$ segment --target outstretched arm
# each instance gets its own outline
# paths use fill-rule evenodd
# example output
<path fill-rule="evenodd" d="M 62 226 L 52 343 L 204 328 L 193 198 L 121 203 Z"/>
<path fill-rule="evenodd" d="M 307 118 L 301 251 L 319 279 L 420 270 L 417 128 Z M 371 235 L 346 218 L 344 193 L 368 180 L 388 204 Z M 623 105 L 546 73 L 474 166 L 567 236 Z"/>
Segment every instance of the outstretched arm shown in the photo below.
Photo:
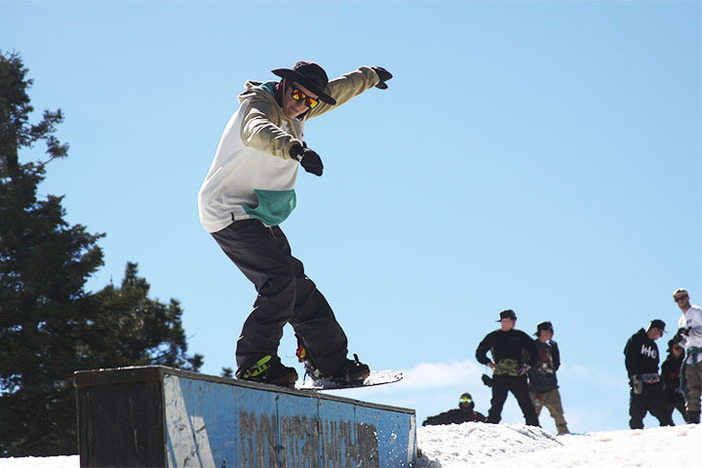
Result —
<path fill-rule="evenodd" d="M 386 81 L 393 77 L 388 71 L 381 67 L 372 67 L 362 66 L 356 70 L 330 81 L 327 86 L 328 93 L 337 101 L 336 105 L 322 103 L 309 111 L 307 118 L 313 118 L 323 114 L 347 102 L 354 97 L 375 86 L 387 88 Z"/>
<path fill-rule="evenodd" d="M 277 111 L 271 107 L 278 105 L 272 100 L 257 99 L 259 100 L 252 100 L 245 112 L 242 123 L 241 132 L 241 137 L 244 144 L 258 150 L 283 159 L 288 159 L 292 157 L 290 153 L 291 148 L 296 145 L 302 145 L 302 142 L 289 133 L 285 131 L 279 126 L 280 122 L 276 121 Z"/>

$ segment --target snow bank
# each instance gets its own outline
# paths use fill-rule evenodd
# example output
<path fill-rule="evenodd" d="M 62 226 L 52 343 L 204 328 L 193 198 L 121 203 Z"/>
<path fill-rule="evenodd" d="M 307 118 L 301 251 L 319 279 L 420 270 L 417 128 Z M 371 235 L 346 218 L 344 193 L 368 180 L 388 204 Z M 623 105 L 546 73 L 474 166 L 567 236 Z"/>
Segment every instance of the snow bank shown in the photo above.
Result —
<path fill-rule="evenodd" d="M 73 456 L 39 457 L 5 458 L 0 458 L 0 467 L 3 468 L 80 468 L 80 462 L 78 454 Z"/>
<path fill-rule="evenodd" d="M 419 461 L 418 467 L 441 467 L 464 466 L 468 463 L 473 464 L 481 464 L 498 459 L 512 458 L 521 455 L 563 446 L 562 442 L 551 434 L 540 428 L 523 425 L 496 425 L 472 422 L 458 425 L 432 426 L 420 427 L 417 434 L 418 446 L 422 456 Z"/>
<path fill-rule="evenodd" d="M 479 423 L 465 423 L 460 425 L 419 427 L 417 432 L 418 446 L 422 453 L 418 468 L 452 468 L 476 466 L 500 468 L 513 468 L 517 466 L 546 466 L 554 468 L 583 467 L 615 467 L 619 468 L 636 467 L 687 466 L 691 457 L 697 457 L 697 452 L 702 443 L 702 426 L 690 425 L 634 430 L 589 433 L 577 435 L 555 436 L 541 429 L 522 425 L 494 425 Z"/>
<path fill-rule="evenodd" d="M 542 429 L 521 425 L 494 425 L 479 423 L 467 423 L 459 425 L 419 427 L 417 431 L 418 446 L 422 453 L 416 468 L 453 468 L 477 466 L 488 468 L 511 468 L 527 466 L 556 468 L 587 467 L 607 468 L 612 467 L 621 468 L 675 466 L 696 466 L 699 448 L 702 444 L 702 426 L 694 425 L 636 430 L 588 433 L 577 435 L 554 436 Z M 35 457 L 0 459 L 0 468 L 79 468 L 79 456 L 62 457 Z"/>

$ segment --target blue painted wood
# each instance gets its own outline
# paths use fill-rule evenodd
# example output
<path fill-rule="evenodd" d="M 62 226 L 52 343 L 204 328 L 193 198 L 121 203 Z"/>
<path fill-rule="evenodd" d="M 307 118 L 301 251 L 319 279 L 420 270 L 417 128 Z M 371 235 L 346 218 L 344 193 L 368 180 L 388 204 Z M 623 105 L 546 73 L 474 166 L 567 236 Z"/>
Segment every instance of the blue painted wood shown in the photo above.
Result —
<path fill-rule="evenodd" d="M 291 467 L 399 467 L 412 465 L 416 458 L 416 430 L 414 410 L 374 404 L 330 395 L 295 390 L 185 372 L 159 366 L 162 393 L 164 438 L 160 451 L 165 449 L 167 464 L 171 467 Z M 119 370 L 108 370 L 111 374 L 95 374 L 76 379 L 76 386 L 113 385 L 120 383 Z M 137 368 L 129 368 L 129 381 L 139 380 Z M 81 454 L 91 451 L 82 445 L 90 442 L 81 440 Z M 99 418 L 90 417 L 91 423 L 100 425 Z"/>

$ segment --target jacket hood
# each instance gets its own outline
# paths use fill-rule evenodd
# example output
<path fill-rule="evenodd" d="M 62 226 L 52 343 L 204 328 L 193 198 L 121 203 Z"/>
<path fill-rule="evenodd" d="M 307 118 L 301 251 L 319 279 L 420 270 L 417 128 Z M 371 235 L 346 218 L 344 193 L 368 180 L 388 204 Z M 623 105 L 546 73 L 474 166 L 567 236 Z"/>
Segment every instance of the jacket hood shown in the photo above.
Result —
<path fill-rule="evenodd" d="M 252 97 L 258 97 L 275 102 L 275 92 L 274 87 L 277 82 L 273 81 L 264 82 L 248 81 L 244 84 L 245 90 L 238 95 L 238 100 L 240 104 Z"/>
<path fill-rule="evenodd" d="M 241 105 L 244 101 L 250 98 L 260 99 L 268 101 L 280 108 L 282 114 L 284 115 L 282 105 L 276 100 L 276 85 L 280 82 L 272 80 L 264 82 L 250 81 L 245 82 L 245 90 L 238 95 L 239 104 Z M 305 120 L 309 113 L 309 109 L 295 119 L 299 120 Z"/>

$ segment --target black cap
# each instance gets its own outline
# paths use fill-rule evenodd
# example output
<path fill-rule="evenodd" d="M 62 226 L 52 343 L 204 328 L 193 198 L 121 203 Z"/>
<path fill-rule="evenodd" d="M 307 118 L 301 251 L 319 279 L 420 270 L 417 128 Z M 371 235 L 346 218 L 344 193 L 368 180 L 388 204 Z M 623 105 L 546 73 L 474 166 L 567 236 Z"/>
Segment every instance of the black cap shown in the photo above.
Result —
<path fill-rule="evenodd" d="M 662 333 L 665 333 L 665 326 L 666 326 L 665 322 L 659 319 L 655 319 L 651 321 L 646 330 L 648 332 L 651 328 L 655 328 L 659 329 Z"/>
<path fill-rule="evenodd" d="M 538 323 L 536 333 L 535 331 L 534 335 L 539 337 L 540 331 L 545 330 L 551 330 L 552 332 L 553 328 L 552 323 L 549 321 Z"/>
<path fill-rule="evenodd" d="M 505 310 L 501 311 L 499 316 L 500 318 L 497 322 L 507 318 L 516 320 L 517 319 L 516 315 L 514 311 L 510 309 Z"/>
<path fill-rule="evenodd" d="M 336 105 L 336 100 L 325 92 L 328 82 L 328 78 L 326 73 L 322 67 L 316 63 L 305 61 L 298 61 L 292 69 L 276 69 L 271 72 L 283 78 L 288 78 L 298 83 L 319 96 L 319 100 L 332 105 Z"/>

